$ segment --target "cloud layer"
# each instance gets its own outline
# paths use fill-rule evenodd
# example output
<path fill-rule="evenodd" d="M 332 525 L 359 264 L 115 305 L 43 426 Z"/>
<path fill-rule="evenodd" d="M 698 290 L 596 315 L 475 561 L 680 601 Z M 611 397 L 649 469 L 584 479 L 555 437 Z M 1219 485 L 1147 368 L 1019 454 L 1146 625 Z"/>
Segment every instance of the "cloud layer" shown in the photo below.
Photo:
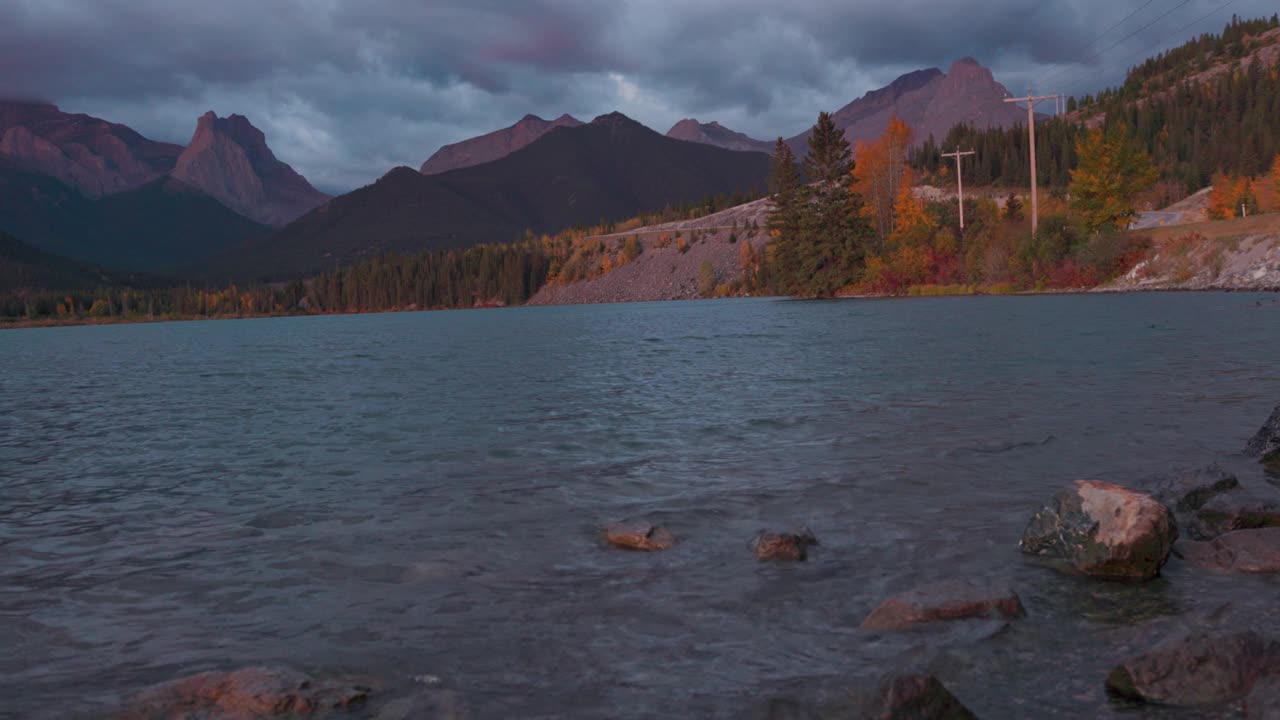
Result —
<path fill-rule="evenodd" d="M 1094 0 L 989 0 L 983 4 L 921 0 L 817 0 L 780 3 L 775 0 L 264 0 L 10 0 L 0 5 L 0 96 L 48 99 L 67 109 L 123 122 L 156 139 L 185 143 L 203 111 L 244 114 L 265 131 L 275 153 L 326 191 L 342 192 L 372 181 L 396 164 L 416 167 L 439 146 L 510 124 L 529 111 L 550 118 L 569 111 L 584 120 L 617 109 L 663 132 L 681 117 L 697 116 L 764 139 L 801 132 L 821 109 L 832 110 L 912 69 L 947 66 L 959 56 L 976 56 L 1010 89 L 1084 94 L 1120 80 L 1126 68 L 1156 49 L 1178 44 L 1194 33 L 1220 30 L 1234 12 L 1248 18 L 1275 12 L 1269 0 L 1167 0 L 1117 0 L 1102 6 Z"/>

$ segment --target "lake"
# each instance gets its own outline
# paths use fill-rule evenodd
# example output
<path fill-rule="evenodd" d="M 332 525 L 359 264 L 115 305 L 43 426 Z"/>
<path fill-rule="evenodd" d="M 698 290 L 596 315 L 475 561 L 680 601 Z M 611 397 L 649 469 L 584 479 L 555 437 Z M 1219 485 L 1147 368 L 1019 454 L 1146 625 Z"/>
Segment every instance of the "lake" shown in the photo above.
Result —
<path fill-rule="evenodd" d="M 281 662 L 319 675 L 361 673 L 383 678 L 388 696 L 411 691 L 414 676 L 433 675 L 477 718 L 743 717 L 771 696 L 873 680 L 891 666 L 927 666 L 981 718 L 1188 717 L 1167 709 L 1126 710 L 1102 692 L 1106 671 L 1166 626 L 1214 612 L 1280 634 L 1280 577 L 1208 575 L 1172 560 L 1159 581 L 1135 586 L 1064 576 L 1019 553 L 1017 544 L 1029 516 L 1065 482 L 1087 477 L 1127 484 L 1177 468 L 1222 462 L 1256 492 L 1280 492 L 1238 451 L 1280 400 L 1280 307 L 1274 295 L 1204 293 L 960 298 L 810 302 L 758 299 L 74 327 L 0 333 L 0 717 L 100 717 L 134 689 L 202 670 Z M 859 633 L 860 620 L 888 594 L 950 577 L 995 578 L 1018 590 L 1029 616 L 1002 628 L 983 623 L 888 635 Z M 603 546 L 599 526 L 621 518 L 648 518 L 670 527 L 680 542 L 664 554 L 629 553 Z M 822 543 L 804 564 L 758 563 L 747 546 L 757 530 L 810 526 Z"/>

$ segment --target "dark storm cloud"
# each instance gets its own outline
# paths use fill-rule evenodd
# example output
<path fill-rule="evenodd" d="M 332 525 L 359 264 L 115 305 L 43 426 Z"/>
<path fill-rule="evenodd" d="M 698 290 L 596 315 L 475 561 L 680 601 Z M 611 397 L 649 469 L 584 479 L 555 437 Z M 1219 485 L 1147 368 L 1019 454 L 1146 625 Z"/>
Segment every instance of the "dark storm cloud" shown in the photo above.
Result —
<path fill-rule="evenodd" d="M 834 109 L 912 69 L 947 66 L 959 56 L 975 56 L 1012 90 L 1091 92 L 1120 79 L 1140 50 L 1179 43 L 1189 34 L 1220 29 L 1233 11 L 1249 17 L 1275 12 L 1267 0 L 1127 0 L 941 2 L 937 0 L 768 2 L 760 0 L 222 0 L 213 3 L 172 0 L 8 0 L 0 4 L 0 95 L 51 99 L 64 107 L 129 124 L 158 139 L 185 141 L 203 110 L 244 113 L 265 131 L 275 152 L 326 190 L 343 190 L 373 180 L 394 164 L 419 165 L 437 146 L 509 124 L 529 111 L 551 117 L 567 111 L 585 119 L 617 108 L 662 131 L 679 118 L 694 115 L 765 138 L 803 131 L 819 109 Z M 1172 9 L 1169 16 L 1104 52 L 1099 52 Z M 1142 8 L 1124 24 L 1102 35 L 1126 15 Z"/>

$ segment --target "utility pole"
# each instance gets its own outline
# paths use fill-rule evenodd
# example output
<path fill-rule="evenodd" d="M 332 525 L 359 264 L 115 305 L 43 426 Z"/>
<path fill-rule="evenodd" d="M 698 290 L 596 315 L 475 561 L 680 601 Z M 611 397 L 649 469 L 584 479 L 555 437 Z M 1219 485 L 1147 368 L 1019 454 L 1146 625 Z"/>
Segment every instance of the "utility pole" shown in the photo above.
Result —
<path fill-rule="evenodd" d="M 961 157 L 969 155 L 974 155 L 976 151 L 972 150 L 961 153 L 957 147 L 957 151 L 952 153 L 943 153 L 941 157 L 954 157 L 956 164 L 956 171 L 958 191 L 959 211 L 959 226 L 963 232 L 964 224 L 963 190 L 961 168 Z"/>
<path fill-rule="evenodd" d="M 1038 206 L 1036 164 L 1035 130 L 1034 109 L 1036 102 L 1043 100 L 1057 98 L 1058 95 L 1034 96 L 1029 89 L 1027 97 L 1017 98 L 1007 98 L 1003 101 L 1007 103 L 1027 102 L 1028 121 L 1027 126 L 1029 137 L 1031 187 L 1032 222 L 1032 233 L 1036 233 L 1038 226 Z"/>

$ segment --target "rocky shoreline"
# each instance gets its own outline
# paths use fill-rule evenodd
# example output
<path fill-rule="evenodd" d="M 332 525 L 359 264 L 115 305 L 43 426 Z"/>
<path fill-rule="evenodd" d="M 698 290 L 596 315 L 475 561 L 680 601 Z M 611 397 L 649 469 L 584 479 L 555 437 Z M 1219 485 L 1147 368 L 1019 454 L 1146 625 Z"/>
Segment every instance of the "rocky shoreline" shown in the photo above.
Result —
<path fill-rule="evenodd" d="M 1133 487 L 1082 479 L 1065 486 L 1030 517 L 1018 548 L 1062 577 L 1151 588 L 1172 558 L 1199 572 L 1228 577 L 1235 573 L 1280 574 L 1280 500 L 1241 483 L 1236 475 L 1215 465 L 1147 480 Z M 368 717 L 377 720 L 469 718 L 465 700 L 436 676 L 413 676 L 409 690 L 391 690 L 386 679 L 342 675 L 315 677 L 287 667 L 264 666 L 201 673 L 144 689 L 129 698 L 113 717 L 119 720 L 258 720 L 268 718 Z M 1115 703 L 1152 704 L 1225 717 L 1270 720 L 1280 717 L 1280 639 L 1212 619 L 1206 625 L 1186 616 L 1159 623 L 1140 635 L 1142 647 L 1113 659 L 1110 673 L 1097 679 Z M 877 684 L 857 684 L 828 693 L 798 692 L 759 700 L 754 717 L 764 720 L 819 720 L 825 718 L 913 718 L 921 720 L 960 720 L 978 717 L 935 676 L 921 667 L 906 666 L 888 670 Z M 1015 588 L 979 578 L 956 578 L 926 584 L 889 597 L 866 616 L 857 632 L 872 634 L 923 632 L 967 622 L 985 623 L 993 635 L 1009 623 L 1020 622 L 1030 614 Z M 608 523 L 602 529 L 602 548 L 653 553 L 671 550 L 680 540 L 671 529 L 639 518 Z M 819 540 L 807 527 L 792 531 L 761 531 L 748 546 L 759 562 L 804 563 Z M 1280 476 L 1280 409 L 1279 405 L 1242 451 L 1274 476 Z"/>

